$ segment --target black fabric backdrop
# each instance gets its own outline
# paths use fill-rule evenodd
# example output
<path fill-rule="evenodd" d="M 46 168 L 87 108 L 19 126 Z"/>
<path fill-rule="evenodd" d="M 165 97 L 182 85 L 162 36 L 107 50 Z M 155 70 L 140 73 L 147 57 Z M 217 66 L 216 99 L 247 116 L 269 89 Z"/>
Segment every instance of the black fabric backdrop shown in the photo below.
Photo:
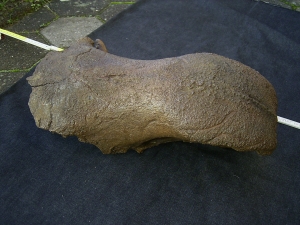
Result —
<path fill-rule="evenodd" d="M 142 155 L 130 150 L 127 154 L 104 155 L 94 146 L 80 142 L 74 137 L 65 138 L 37 128 L 27 105 L 31 89 L 24 78 L 0 97 L 0 224 L 300 224 L 300 130 L 278 124 L 278 147 L 271 156 L 260 156 L 255 153 L 241 153 L 216 147 L 178 142 L 165 144 L 146 150 Z M 249 0 L 146 0 L 139 2 L 91 34 L 89 37 L 102 39 L 111 53 L 121 56 L 138 59 L 154 59 L 175 56 L 197 52 L 213 52 L 239 61 L 257 70 L 273 84 L 277 92 L 279 103 L 278 115 L 299 121 L 300 55 L 300 13 Z M 32 71 L 25 76 L 32 75 Z"/>

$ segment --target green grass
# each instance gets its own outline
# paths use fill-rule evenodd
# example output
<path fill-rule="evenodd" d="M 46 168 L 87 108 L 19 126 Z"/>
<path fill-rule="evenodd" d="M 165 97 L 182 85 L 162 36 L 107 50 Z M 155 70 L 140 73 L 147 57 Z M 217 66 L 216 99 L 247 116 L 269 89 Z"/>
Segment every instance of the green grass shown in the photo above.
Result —
<path fill-rule="evenodd" d="M 0 3 L 0 10 L 4 10 L 5 8 L 5 6 L 9 0 L 1 0 Z"/>
<path fill-rule="evenodd" d="M 1 10 L 0 19 L 0 27 L 5 27 L 12 24 L 16 22 L 22 18 L 27 14 L 35 11 L 39 9 L 43 6 L 51 1 L 52 0 L 0 0 L 0 12 Z"/>
<path fill-rule="evenodd" d="M 300 6 L 289 2 L 290 1 L 284 0 L 280 0 L 281 2 L 291 7 L 291 9 L 296 11 L 299 7 L 300 9 Z"/>
<path fill-rule="evenodd" d="M 50 0 L 23 0 L 26 2 L 30 3 L 32 8 L 32 9 L 37 10 L 43 6 L 44 5 L 50 2 Z"/>

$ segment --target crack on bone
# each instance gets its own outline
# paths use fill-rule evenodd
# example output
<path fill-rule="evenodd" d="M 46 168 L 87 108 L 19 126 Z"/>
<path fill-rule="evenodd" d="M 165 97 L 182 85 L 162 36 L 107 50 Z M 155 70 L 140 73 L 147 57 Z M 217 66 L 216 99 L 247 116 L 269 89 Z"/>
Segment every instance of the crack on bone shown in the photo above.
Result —
<path fill-rule="evenodd" d="M 201 129 L 201 132 L 205 131 L 209 131 L 209 130 L 218 128 L 219 127 L 225 123 L 231 118 L 235 115 L 235 112 L 232 112 L 228 113 L 228 114 L 224 116 L 223 120 L 222 120 L 218 123 L 208 128 Z"/>
<path fill-rule="evenodd" d="M 78 59 L 79 57 L 92 51 L 92 48 L 89 48 L 89 50 L 83 52 L 75 56 L 75 60 L 73 61 L 78 61 Z"/>
<path fill-rule="evenodd" d="M 54 82 L 48 82 L 40 84 L 34 85 L 32 85 L 30 86 L 34 88 L 39 87 L 43 87 L 49 85 L 57 84 L 61 82 L 62 81 L 66 80 L 67 78 L 64 79 L 60 81 Z"/>

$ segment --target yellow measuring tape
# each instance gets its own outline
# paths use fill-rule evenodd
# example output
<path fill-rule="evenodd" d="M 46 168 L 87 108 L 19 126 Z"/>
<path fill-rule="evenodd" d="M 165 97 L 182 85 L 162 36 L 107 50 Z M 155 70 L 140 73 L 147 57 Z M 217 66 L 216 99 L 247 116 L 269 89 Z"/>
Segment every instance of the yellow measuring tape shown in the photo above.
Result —
<path fill-rule="evenodd" d="M 20 35 L 6 30 L 0 28 L 0 35 L 1 33 L 6 35 L 17 39 L 22 41 L 36 46 L 47 50 L 61 51 L 65 50 L 64 49 L 53 46 L 50 46 L 37 41 L 31 39 Z M 1 35 L 0 38 L 1 40 Z"/>

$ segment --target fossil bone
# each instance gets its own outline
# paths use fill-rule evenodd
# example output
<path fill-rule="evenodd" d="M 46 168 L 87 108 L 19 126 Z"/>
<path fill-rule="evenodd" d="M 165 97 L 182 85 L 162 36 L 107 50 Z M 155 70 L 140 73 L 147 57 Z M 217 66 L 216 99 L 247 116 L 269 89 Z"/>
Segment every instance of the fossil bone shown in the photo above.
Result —
<path fill-rule="evenodd" d="M 129 148 L 141 152 L 147 148 L 161 143 L 173 141 L 195 142 L 234 149 L 238 151 L 256 151 L 260 154 L 271 154 L 276 147 L 277 101 L 275 90 L 269 82 L 256 71 L 241 63 L 215 54 L 205 53 L 190 54 L 178 57 L 153 60 L 136 60 L 112 55 L 93 46 L 93 41 L 87 37 L 75 43 L 63 52 L 50 52 L 38 65 L 33 75 L 27 79 L 32 88 L 29 105 L 37 126 L 44 129 L 66 136 L 77 136 L 80 141 L 91 143 L 95 145 L 105 154 L 114 153 L 125 153 Z M 98 41 L 98 47 L 103 48 L 103 44 Z"/>

